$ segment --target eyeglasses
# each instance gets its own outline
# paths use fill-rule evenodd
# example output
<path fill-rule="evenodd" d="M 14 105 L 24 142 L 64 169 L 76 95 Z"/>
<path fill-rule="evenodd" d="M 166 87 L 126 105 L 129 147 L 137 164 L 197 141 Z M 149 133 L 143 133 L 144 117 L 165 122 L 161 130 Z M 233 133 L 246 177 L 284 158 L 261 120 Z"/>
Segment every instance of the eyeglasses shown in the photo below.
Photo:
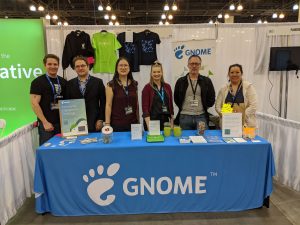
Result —
<path fill-rule="evenodd" d="M 88 66 L 86 64 L 82 64 L 80 65 L 76 65 L 75 67 L 76 69 L 80 68 L 84 68 Z"/>
<path fill-rule="evenodd" d="M 118 67 L 128 68 L 130 66 L 127 64 L 119 64 Z"/>
<path fill-rule="evenodd" d="M 201 63 L 189 63 L 190 66 L 200 66 Z"/>

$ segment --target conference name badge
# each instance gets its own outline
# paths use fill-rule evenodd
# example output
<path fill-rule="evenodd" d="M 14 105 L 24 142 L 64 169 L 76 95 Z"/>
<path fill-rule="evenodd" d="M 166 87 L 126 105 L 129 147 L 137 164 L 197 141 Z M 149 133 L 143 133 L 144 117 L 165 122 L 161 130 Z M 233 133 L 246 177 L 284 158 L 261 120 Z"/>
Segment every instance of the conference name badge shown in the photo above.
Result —
<path fill-rule="evenodd" d="M 199 103 L 198 104 L 198 100 L 191 100 L 190 103 L 192 107 L 198 107 Z"/>
<path fill-rule="evenodd" d="M 129 115 L 129 114 L 133 113 L 133 110 L 131 106 L 127 106 L 129 107 L 125 107 L 125 115 Z"/>
<path fill-rule="evenodd" d="M 168 110 L 166 106 L 164 104 L 162 107 L 162 112 L 164 113 L 168 113 Z"/>

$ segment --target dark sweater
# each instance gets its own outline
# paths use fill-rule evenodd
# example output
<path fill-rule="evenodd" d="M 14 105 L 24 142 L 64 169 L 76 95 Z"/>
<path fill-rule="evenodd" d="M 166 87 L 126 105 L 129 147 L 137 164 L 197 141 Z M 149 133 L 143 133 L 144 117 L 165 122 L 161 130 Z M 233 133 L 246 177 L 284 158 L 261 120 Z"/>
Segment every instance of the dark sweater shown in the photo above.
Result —
<path fill-rule="evenodd" d="M 215 90 L 210 78 L 207 77 L 199 74 L 197 84 L 200 85 L 201 91 L 201 99 L 202 103 L 206 116 L 207 121 L 209 121 L 209 116 L 208 111 L 207 113 L 208 108 L 213 106 L 215 102 Z M 189 74 L 187 74 L 183 77 L 180 77 L 177 81 L 175 85 L 174 95 L 174 99 L 175 103 L 179 109 L 178 113 L 174 122 L 175 124 L 179 125 L 179 117 L 182 110 L 183 103 L 185 99 L 186 91 L 188 87 L 188 78 Z"/>

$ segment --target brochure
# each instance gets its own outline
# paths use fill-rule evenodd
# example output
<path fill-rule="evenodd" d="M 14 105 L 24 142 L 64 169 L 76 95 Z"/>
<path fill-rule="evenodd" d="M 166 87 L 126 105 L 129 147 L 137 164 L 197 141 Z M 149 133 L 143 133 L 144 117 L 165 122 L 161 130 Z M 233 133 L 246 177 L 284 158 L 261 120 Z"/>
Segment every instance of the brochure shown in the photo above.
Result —
<path fill-rule="evenodd" d="M 61 132 L 63 137 L 82 135 L 86 135 L 88 134 L 88 130 L 86 114 L 85 102 L 84 99 L 72 99 L 68 100 L 60 100 L 59 103 L 59 108 L 61 127 Z"/>
<path fill-rule="evenodd" d="M 229 143 L 236 143 L 236 141 L 232 138 L 223 138 L 224 142 Z"/>
<path fill-rule="evenodd" d="M 202 136 L 189 136 L 189 137 L 193 143 L 207 143 L 206 139 Z"/>
<path fill-rule="evenodd" d="M 218 136 L 205 136 L 206 139 L 208 143 L 219 143 L 223 142 L 222 137 Z"/>
<path fill-rule="evenodd" d="M 131 124 L 131 140 L 142 140 L 142 124 Z"/>
<path fill-rule="evenodd" d="M 242 113 L 225 113 L 223 114 L 222 115 L 222 137 L 242 137 Z"/>

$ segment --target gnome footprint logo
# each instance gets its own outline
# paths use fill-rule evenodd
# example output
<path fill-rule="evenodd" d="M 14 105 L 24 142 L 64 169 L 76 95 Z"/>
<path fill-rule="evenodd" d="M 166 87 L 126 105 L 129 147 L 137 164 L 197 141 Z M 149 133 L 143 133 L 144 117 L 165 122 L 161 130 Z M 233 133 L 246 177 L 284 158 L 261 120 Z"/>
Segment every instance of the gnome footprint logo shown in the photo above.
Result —
<path fill-rule="evenodd" d="M 175 57 L 178 59 L 182 59 L 183 57 L 183 50 L 185 46 L 183 45 L 179 46 L 178 46 L 174 49 L 175 55 Z"/>
<path fill-rule="evenodd" d="M 90 183 L 89 184 L 87 188 L 87 192 L 91 200 L 98 205 L 103 206 L 107 206 L 114 202 L 116 196 L 112 194 L 106 196 L 106 198 L 104 197 L 105 193 L 111 189 L 114 185 L 114 180 L 110 178 L 101 178 L 104 172 L 104 167 L 100 164 L 97 168 L 97 176 L 94 169 L 90 169 L 88 175 L 83 175 L 83 179 L 86 183 Z M 112 163 L 107 169 L 107 176 L 110 177 L 114 176 L 118 171 L 120 167 L 120 164 L 116 163 Z"/>

